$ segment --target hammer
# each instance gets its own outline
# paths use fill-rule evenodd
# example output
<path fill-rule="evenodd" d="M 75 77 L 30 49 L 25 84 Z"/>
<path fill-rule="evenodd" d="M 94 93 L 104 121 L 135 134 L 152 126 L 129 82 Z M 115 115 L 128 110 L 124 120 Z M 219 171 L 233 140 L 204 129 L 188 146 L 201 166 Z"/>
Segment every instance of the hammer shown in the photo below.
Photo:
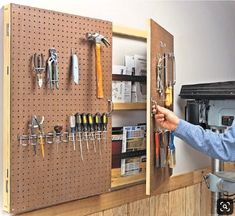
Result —
<path fill-rule="evenodd" d="M 104 97 L 103 86 L 103 77 L 101 61 L 101 46 L 102 42 L 107 48 L 110 44 L 109 41 L 102 35 L 98 33 L 87 33 L 86 36 L 88 41 L 91 41 L 96 44 L 94 45 L 97 47 L 95 47 L 96 65 L 96 73 L 97 79 L 96 77 L 97 89 L 97 98 L 102 98 Z"/>

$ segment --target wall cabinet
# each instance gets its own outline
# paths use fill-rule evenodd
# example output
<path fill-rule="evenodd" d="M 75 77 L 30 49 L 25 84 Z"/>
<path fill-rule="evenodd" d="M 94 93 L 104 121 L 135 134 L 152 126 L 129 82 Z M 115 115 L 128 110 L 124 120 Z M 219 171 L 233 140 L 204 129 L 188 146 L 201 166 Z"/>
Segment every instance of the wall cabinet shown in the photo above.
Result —
<path fill-rule="evenodd" d="M 146 193 L 150 194 L 172 174 L 167 162 L 163 168 L 155 167 L 154 123 L 151 114 L 152 100 L 164 106 L 166 93 L 164 85 L 166 78 L 173 81 L 173 61 L 165 61 L 167 55 L 173 52 L 173 36 L 152 20 L 149 21 L 149 30 L 145 32 L 122 27 L 112 26 L 111 22 L 83 17 L 19 5 L 11 4 L 4 7 L 4 62 L 3 85 L 3 119 L 4 123 L 3 134 L 3 142 L 4 210 L 14 213 L 19 213 L 108 192 L 111 187 L 111 136 L 112 118 L 109 118 L 107 131 L 101 134 L 100 144 L 102 149 L 101 153 L 95 152 L 90 141 L 90 150 L 86 149 L 86 138 L 82 140 L 84 159 L 80 158 L 79 137 L 76 144 L 76 152 L 73 148 L 73 140 L 68 138 L 68 142 L 61 141 L 58 149 L 54 143 L 47 142 L 47 135 L 58 122 L 62 124 L 67 135 L 71 133 L 68 129 L 68 116 L 77 113 L 109 113 L 109 99 L 111 98 L 112 70 L 112 34 L 138 39 L 146 42 L 147 52 L 147 103 L 114 104 L 114 110 L 143 110 L 146 114 L 147 132 L 146 130 L 147 150 L 146 174 Z M 32 69 L 32 55 L 39 52 L 48 58 L 48 49 L 53 47 L 57 49 L 59 56 L 58 62 L 60 85 L 58 90 L 51 90 L 45 85 L 41 90 L 35 86 L 35 76 Z M 103 68 L 104 98 L 100 99 L 96 98 L 96 74 L 94 45 L 89 43 L 86 39 L 87 32 L 98 32 L 106 37 L 111 43 L 109 47 L 102 47 L 101 58 Z M 36 146 L 37 154 L 33 155 L 33 147 L 31 143 L 23 145 L 19 137 L 24 134 L 29 133 L 29 121 L 33 115 L 44 116 L 46 120 L 43 134 L 36 138 Z M 71 84 L 69 63 L 71 55 L 71 49 L 78 54 L 81 79 L 79 85 Z M 158 70 L 162 70 L 161 80 L 162 90 L 161 95 L 157 85 L 159 79 Z M 163 145 L 167 161 L 168 140 Z M 45 149 L 45 156 L 42 157 L 41 152 L 42 144 Z M 159 69 L 159 63 L 162 64 L 163 69 Z M 42 139 L 46 143 L 40 143 Z M 172 103 L 169 108 L 173 109 Z"/>

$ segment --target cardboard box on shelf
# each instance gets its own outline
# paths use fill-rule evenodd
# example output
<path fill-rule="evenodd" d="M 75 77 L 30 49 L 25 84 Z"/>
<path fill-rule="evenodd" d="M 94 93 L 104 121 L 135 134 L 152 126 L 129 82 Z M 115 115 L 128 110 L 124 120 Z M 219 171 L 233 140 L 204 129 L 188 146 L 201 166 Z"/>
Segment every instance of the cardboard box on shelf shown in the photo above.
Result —
<path fill-rule="evenodd" d="M 126 102 L 126 103 L 131 102 L 131 81 L 112 81 L 112 101 L 115 102 L 123 103 Z M 113 65 L 112 69 L 112 73 L 115 74 L 129 75 L 127 73 L 127 67 L 122 65 Z"/>
<path fill-rule="evenodd" d="M 124 60 L 127 72 L 127 75 L 134 75 L 135 71 L 135 61 L 134 56 L 124 56 Z"/>
<path fill-rule="evenodd" d="M 131 101 L 131 82 L 129 81 L 112 81 L 112 100 L 113 102 L 126 103 L 130 103 Z"/>
<path fill-rule="evenodd" d="M 134 61 L 135 75 L 138 76 L 146 76 L 147 72 L 146 57 L 147 56 L 135 55 L 134 56 Z"/>
<path fill-rule="evenodd" d="M 112 74 L 119 74 L 126 75 L 130 75 L 128 74 L 127 73 L 127 67 L 123 65 L 113 65 L 112 68 Z"/>
<path fill-rule="evenodd" d="M 132 84 L 131 91 L 131 102 L 145 102 L 147 97 L 146 94 L 146 83 L 135 82 Z"/>

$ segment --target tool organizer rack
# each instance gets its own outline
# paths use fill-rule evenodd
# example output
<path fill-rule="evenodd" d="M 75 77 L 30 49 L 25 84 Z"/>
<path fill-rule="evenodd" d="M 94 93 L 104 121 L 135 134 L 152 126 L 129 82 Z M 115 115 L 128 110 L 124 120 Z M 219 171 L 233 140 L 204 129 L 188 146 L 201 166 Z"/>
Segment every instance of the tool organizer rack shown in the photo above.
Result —
<path fill-rule="evenodd" d="M 112 41 L 112 23 L 105 21 L 41 9 L 11 4 L 4 8 L 4 132 L 3 136 L 4 154 L 4 209 L 13 213 L 18 213 L 53 205 L 106 192 L 110 189 L 111 179 L 111 140 L 111 122 L 109 118 L 107 138 L 108 146 L 103 143 L 101 156 L 91 148 L 89 152 L 86 150 L 85 143 L 83 148 L 84 162 L 80 159 L 79 144 L 74 152 L 72 143 L 61 144 L 57 153 L 55 144 L 45 144 L 45 158 L 42 157 L 39 144 L 37 148 L 37 155 L 33 155 L 33 146 L 21 146 L 18 139 L 19 134 L 28 134 L 28 123 L 33 115 L 45 116 L 44 129 L 45 133 L 53 131 L 53 127 L 57 124 L 63 125 L 63 131 L 68 130 L 68 116 L 77 113 L 85 113 L 108 112 L 108 101 L 111 97 L 112 69 L 112 46 L 102 48 L 102 59 L 104 90 L 104 99 L 96 99 L 95 47 L 86 40 L 86 32 L 98 32 L 107 37 L 110 42 Z M 43 53 L 46 60 L 48 56 L 48 50 L 52 47 L 56 48 L 58 55 L 59 79 L 59 90 L 50 90 L 48 86 L 39 89 L 35 83 L 35 73 L 33 72 L 31 58 L 37 52 Z M 71 47 L 77 54 L 79 59 L 80 79 L 80 84 L 76 85 L 70 81 L 70 67 Z"/>
<path fill-rule="evenodd" d="M 55 125 L 63 125 L 63 132 L 69 131 L 69 124 L 68 117 L 77 113 L 109 113 L 110 109 L 109 101 L 112 92 L 112 26 L 111 22 L 19 5 L 11 4 L 4 7 L 4 50 L 3 95 L 3 175 L 4 179 L 3 186 L 3 206 L 5 211 L 16 214 L 100 194 L 109 191 L 111 186 L 111 131 L 112 123 L 110 117 L 108 121 L 107 146 L 102 140 L 102 151 L 101 155 L 91 147 L 89 153 L 83 141 L 83 152 L 84 162 L 81 158 L 78 140 L 75 152 L 72 142 L 59 144 L 57 152 L 57 144 L 45 144 L 45 158 L 41 155 L 40 145 L 37 145 L 37 154 L 34 156 L 33 145 L 20 145 L 19 135 L 29 134 L 29 122 L 33 115 L 45 117 L 43 126 L 45 134 L 51 133 Z M 152 100 L 163 106 L 167 93 L 164 85 L 161 96 L 156 84 L 158 80 L 160 59 L 174 52 L 173 36 L 163 28 L 150 19 L 148 35 L 142 32 L 119 28 L 116 32 L 121 36 L 147 39 L 147 87 L 146 120 L 147 126 L 146 137 L 147 141 L 146 184 L 146 192 L 149 196 L 170 177 L 172 171 L 168 163 L 163 167 L 156 167 L 155 162 L 154 121 L 152 117 Z M 47 60 L 50 48 L 55 48 L 58 54 L 59 88 L 52 90 L 45 84 L 40 90 L 36 84 L 35 74 L 32 67 L 32 56 L 36 53 L 42 53 Z M 86 38 L 87 32 L 98 32 L 106 37 L 110 42 L 111 46 L 101 48 L 101 56 L 103 71 L 104 99 L 97 99 L 96 88 L 95 48 Z M 71 48 L 77 55 L 79 60 L 80 82 L 77 86 L 71 82 L 70 68 Z M 160 81 L 167 78 L 172 81 L 175 77 L 173 72 L 175 68 L 173 58 L 169 62 L 164 64 L 168 67 Z M 169 108 L 173 110 L 173 98 L 174 88 L 172 84 L 172 100 Z M 163 142 L 166 157 L 169 142 Z"/>

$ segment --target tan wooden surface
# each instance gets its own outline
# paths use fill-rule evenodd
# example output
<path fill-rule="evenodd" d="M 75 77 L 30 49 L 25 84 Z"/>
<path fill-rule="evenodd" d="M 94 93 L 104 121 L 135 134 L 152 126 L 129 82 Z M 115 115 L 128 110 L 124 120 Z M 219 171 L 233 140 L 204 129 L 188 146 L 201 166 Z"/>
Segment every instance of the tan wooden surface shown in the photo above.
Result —
<path fill-rule="evenodd" d="M 112 176 L 111 185 L 112 189 L 121 188 L 119 187 L 130 185 L 135 183 L 142 182 L 142 184 L 145 180 L 145 176 L 146 176 L 145 172 L 142 172 L 138 174 L 130 176 L 120 176 L 120 168 L 115 168 L 117 169 L 112 169 Z"/>
<path fill-rule="evenodd" d="M 128 215 L 128 211 L 127 204 L 123 205 L 122 206 L 111 209 L 104 211 L 104 212 L 103 216 L 126 216 Z"/>
<path fill-rule="evenodd" d="M 211 210 L 211 193 L 209 189 L 207 187 L 204 181 L 202 182 L 201 183 L 201 198 L 200 196 L 201 200 L 200 202 L 201 208 L 200 206 L 201 214 L 199 215 L 204 216 L 208 216 L 212 214 L 210 214 Z"/>
<path fill-rule="evenodd" d="M 103 216 L 103 212 L 98 212 L 100 213 L 95 213 L 88 216 Z"/>
<path fill-rule="evenodd" d="M 183 188 L 181 189 L 169 192 L 169 216 L 189 216 L 185 214 L 185 188 Z"/>
<path fill-rule="evenodd" d="M 146 103 L 140 103 L 136 102 L 138 103 L 114 103 L 113 106 L 113 110 L 145 110 L 146 108 Z"/>
<path fill-rule="evenodd" d="M 88 198 L 66 203 L 26 213 L 21 215 L 28 216 L 43 216 L 47 215 L 63 216 L 69 215 L 70 216 L 82 216 L 87 215 L 116 207 L 142 199 L 147 198 L 145 194 L 146 192 L 145 184 L 137 185 L 123 189 L 114 191 L 100 195 L 101 196 L 95 196 Z M 159 188 L 155 193 L 156 195 L 164 193 L 186 187 L 194 184 L 202 182 L 202 176 L 209 171 L 207 169 L 203 169 L 171 177 L 168 182 Z"/>
<path fill-rule="evenodd" d="M 186 187 L 185 190 L 185 196 L 186 206 L 185 213 L 186 211 L 186 216 L 188 215 L 193 216 L 200 216 L 200 209 L 201 187 L 200 183 L 194 185 Z"/>
<path fill-rule="evenodd" d="M 4 124 L 3 131 L 3 135 L 2 139 L 3 143 L 3 183 L 2 188 L 3 186 L 3 208 L 6 212 L 10 210 L 10 155 L 10 110 L 11 112 L 10 105 L 10 69 L 11 71 L 10 64 L 10 33 L 11 35 L 10 29 L 11 21 L 10 9 L 10 5 L 6 5 L 3 9 L 3 23 L 4 27 L 3 34 L 3 69 L 4 67 L 3 76 L 3 120 Z"/>
<path fill-rule="evenodd" d="M 153 201 L 153 205 L 151 206 L 150 215 L 151 216 L 168 216 L 169 214 L 169 201 L 168 203 L 169 199 L 168 193 L 163 193 L 165 194 L 161 194 L 150 198 L 154 198 Z M 150 203 L 151 205 L 151 202 Z"/>
<path fill-rule="evenodd" d="M 147 36 L 147 32 L 143 30 L 136 29 L 122 26 L 114 25 L 113 26 L 113 34 L 116 35 L 126 36 L 127 37 L 141 39 L 146 40 Z"/>
<path fill-rule="evenodd" d="M 128 211 L 129 214 L 127 215 L 132 216 L 149 216 L 150 208 L 150 202 L 149 198 L 144 199 L 140 200 L 130 203 L 129 206 L 128 210 L 129 212 Z"/>
<path fill-rule="evenodd" d="M 149 28 L 147 42 L 147 103 L 146 116 L 147 120 L 146 133 L 147 152 L 146 161 L 146 192 L 148 195 L 152 195 L 156 189 L 166 181 L 172 173 L 172 170 L 167 166 L 163 168 L 155 168 L 155 155 L 154 134 L 155 124 L 152 117 L 152 100 L 156 100 L 159 105 L 164 105 L 165 94 L 165 90 L 163 90 L 163 96 L 159 95 L 156 88 L 157 78 L 158 73 L 156 70 L 158 62 L 158 55 L 164 56 L 164 53 L 170 53 L 174 52 L 174 39 L 172 35 L 159 25 L 150 18 L 149 24 Z M 173 72 L 169 64 L 167 72 L 167 77 L 172 81 Z M 164 47 L 161 46 L 161 42 L 168 45 Z M 173 105 L 169 108 L 173 111 Z M 167 150 L 165 148 L 165 153 Z"/>

